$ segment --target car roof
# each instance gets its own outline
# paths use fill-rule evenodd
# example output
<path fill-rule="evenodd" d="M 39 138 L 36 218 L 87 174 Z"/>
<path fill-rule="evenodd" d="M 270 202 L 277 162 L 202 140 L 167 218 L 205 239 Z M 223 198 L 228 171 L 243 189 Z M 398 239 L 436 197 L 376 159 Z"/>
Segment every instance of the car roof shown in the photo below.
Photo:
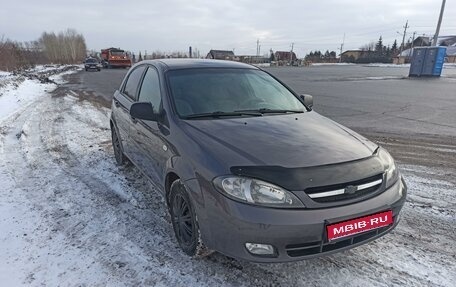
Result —
<path fill-rule="evenodd" d="M 168 59 L 146 60 L 139 63 L 143 64 L 147 64 L 147 63 L 162 67 L 165 70 L 190 69 L 191 68 L 227 68 L 250 69 L 259 69 L 254 66 L 243 63 L 238 62 L 221 60 L 203 59 L 181 59 Z"/>

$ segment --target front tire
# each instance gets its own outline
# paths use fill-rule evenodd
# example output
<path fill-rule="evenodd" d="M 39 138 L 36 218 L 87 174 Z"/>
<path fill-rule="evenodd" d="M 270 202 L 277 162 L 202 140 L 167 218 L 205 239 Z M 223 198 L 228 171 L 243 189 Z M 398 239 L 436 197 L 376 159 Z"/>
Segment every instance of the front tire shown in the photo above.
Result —
<path fill-rule="evenodd" d="M 184 186 L 180 180 L 175 180 L 170 187 L 170 211 L 172 223 L 175 235 L 181 249 L 189 256 L 197 258 L 204 257 L 212 253 L 213 251 L 206 248 L 202 241 L 196 214 L 188 194 Z"/>

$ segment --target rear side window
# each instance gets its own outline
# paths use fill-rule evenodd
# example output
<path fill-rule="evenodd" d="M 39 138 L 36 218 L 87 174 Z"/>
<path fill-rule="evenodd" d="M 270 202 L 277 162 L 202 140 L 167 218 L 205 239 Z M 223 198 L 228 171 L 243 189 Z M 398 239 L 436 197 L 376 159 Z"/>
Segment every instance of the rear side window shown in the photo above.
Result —
<path fill-rule="evenodd" d="M 154 112 L 158 112 L 160 108 L 161 102 L 161 97 L 159 79 L 157 71 L 153 68 L 149 67 L 144 77 L 139 95 L 139 100 L 137 101 L 144 102 L 149 102 L 153 105 Z"/>
<path fill-rule="evenodd" d="M 133 100 L 135 100 L 136 92 L 138 88 L 139 83 L 141 79 L 141 77 L 145 68 L 144 65 L 133 70 L 129 75 L 126 83 L 124 87 L 123 93 Z"/>

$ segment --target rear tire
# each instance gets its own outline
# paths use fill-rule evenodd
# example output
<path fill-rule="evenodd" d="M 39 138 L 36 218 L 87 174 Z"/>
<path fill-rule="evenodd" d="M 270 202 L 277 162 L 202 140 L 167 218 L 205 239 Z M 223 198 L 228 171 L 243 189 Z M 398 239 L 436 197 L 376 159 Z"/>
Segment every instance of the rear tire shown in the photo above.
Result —
<path fill-rule="evenodd" d="M 189 196 L 182 182 L 178 179 L 171 184 L 169 201 L 171 218 L 175 236 L 182 250 L 188 255 L 195 258 L 201 258 L 209 255 L 214 252 L 207 248 L 202 241 L 198 223 L 197 217 Z"/>
<path fill-rule="evenodd" d="M 122 166 L 126 165 L 128 164 L 128 160 L 126 156 L 124 155 L 122 145 L 119 137 L 114 126 L 111 126 L 112 142 L 114 153 L 117 165 Z"/>

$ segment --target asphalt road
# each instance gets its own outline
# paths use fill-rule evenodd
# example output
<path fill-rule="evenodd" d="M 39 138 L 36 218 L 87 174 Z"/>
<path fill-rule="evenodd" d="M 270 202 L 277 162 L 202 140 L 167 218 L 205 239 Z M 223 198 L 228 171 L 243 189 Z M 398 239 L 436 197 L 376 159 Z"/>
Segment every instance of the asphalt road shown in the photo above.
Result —
<path fill-rule="evenodd" d="M 95 71 L 83 71 L 79 73 L 69 76 L 73 78 L 69 83 L 77 83 L 75 87 L 80 90 L 85 90 L 90 92 L 94 92 L 97 96 L 102 98 L 110 104 L 113 95 L 115 91 L 119 88 L 122 81 L 124 77 L 128 70 L 126 69 L 103 69 L 99 72 Z"/>
<path fill-rule="evenodd" d="M 444 77 L 428 79 L 424 78 L 407 78 L 408 68 L 349 66 L 317 66 L 308 68 L 273 68 L 267 69 L 298 92 L 312 94 L 314 98 L 314 107 L 316 111 L 362 133 L 382 133 L 406 135 L 426 134 L 444 136 L 449 135 L 456 136 L 456 69 L 445 69 Z"/>
<path fill-rule="evenodd" d="M 278 67 L 266 69 L 283 81 L 299 93 L 307 93 L 314 96 L 314 110 L 362 133 L 382 133 L 402 135 L 411 135 L 424 134 L 442 136 L 456 136 L 456 68 L 449 68 L 444 70 L 442 78 L 423 79 L 407 78 L 408 68 L 400 67 L 348 66 L 317 66 L 302 68 Z M 98 72 L 81 72 L 74 77 L 80 77 L 80 89 L 92 91 L 98 96 L 110 102 L 114 92 L 119 86 L 127 70 L 119 69 L 115 69 Z"/>

